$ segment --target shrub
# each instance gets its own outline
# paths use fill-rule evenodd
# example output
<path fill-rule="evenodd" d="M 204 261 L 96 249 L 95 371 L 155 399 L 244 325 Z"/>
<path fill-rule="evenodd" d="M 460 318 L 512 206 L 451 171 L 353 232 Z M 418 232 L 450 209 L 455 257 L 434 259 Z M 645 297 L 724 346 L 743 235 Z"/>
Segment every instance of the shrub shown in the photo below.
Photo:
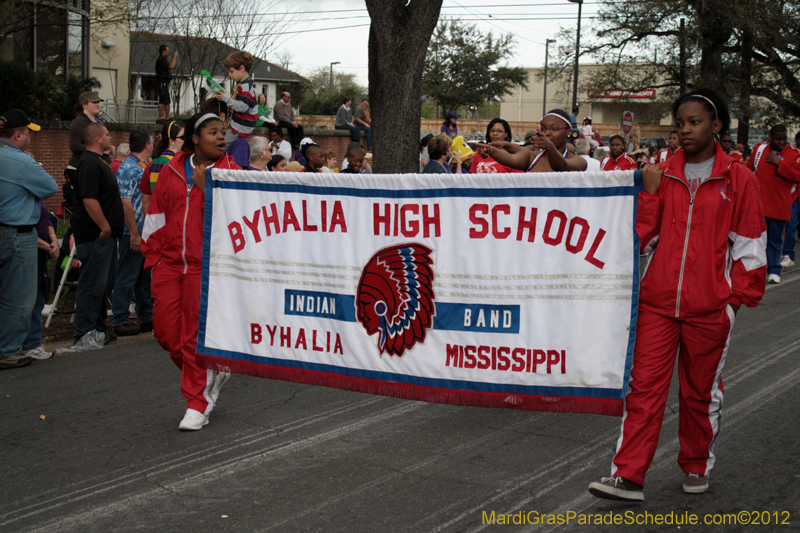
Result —
<path fill-rule="evenodd" d="M 22 109 L 31 119 L 48 120 L 72 120 L 75 114 L 73 108 L 81 92 L 88 90 L 95 90 L 101 87 L 101 83 L 94 77 L 83 79 L 70 75 L 65 81 L 52 75 L 45 70 L 33 71 L 25 65 L 11 61 L 0 61 L 0 111 L 10 108 Z"/>

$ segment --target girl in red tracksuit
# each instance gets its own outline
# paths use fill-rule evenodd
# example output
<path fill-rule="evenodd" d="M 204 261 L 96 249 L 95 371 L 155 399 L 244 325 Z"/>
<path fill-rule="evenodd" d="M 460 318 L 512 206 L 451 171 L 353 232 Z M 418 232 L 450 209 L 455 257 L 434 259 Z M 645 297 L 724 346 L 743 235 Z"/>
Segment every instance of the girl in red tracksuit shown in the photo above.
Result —
<path fill-rule="evenodd" d="M 620 135 L 615 135 L 610 138 L 609 143 L 610 155 L 604 158 L 601 162 L 601 168 L 603 171 L 626 170 L 635 170 L 638 168 L 635 160 L 625 153 L 625 139 Z"/>
<path fill-rule="evenodd" d="M 688 493 L 702 493 L 708 489 L 708 476 L 715 463 L 714 444 L 718 435 L 723 394 L 721 375 L 724 366 L 735 316 L 740 306 L 756 307 L 765 290 L 766 259 L 765 252 L 766 230 L 757 178 L 742 164 L 733 160 L 714 139 L 730 125 L 727 103 L 713 90 L 698 89 L 678 98 L 671 109 L 682 148 L 666 162 L 643 169 L 644 190 L 639 194 L 636 228 L 643 252 L 653 251 L 641 282 L 635 348 L 620 437 L 612 464 L 611 477 L 589 485 L 589 492 L 601 498 L 643 501 L 643 480 L 655 454 L 676 355 L 680 352 L 678 367 L 680 387 L 679 426 L 680 453 L 677 460 L 685 475 L 683 490 Z"/>
<path fill-rule="evenodd" d="M 145 267 L 152 270 L 151 292 L 153 297 L 154 333 L 159 343 L 169 354 L 182 373 L 181 386 L 182 395 L 188 400 L 186 414 L 178 427 L 183 430 L 198 430 L 208 423 L 208 416 L 217 400 L 220 388 L 229 377 L 229 373 L 206 369 L 201 358 L 196 352 L 201 286 L 201 262 L 203 245 L 205 170 L 212 168 L 240 169 L 225 152 L 225 127 L 217 115 L 209 113 L 194 115 L 185 126 L 183 149 L 161 171 L 152 195 L 145 223 L 141 248 L 146 257 Z"/>

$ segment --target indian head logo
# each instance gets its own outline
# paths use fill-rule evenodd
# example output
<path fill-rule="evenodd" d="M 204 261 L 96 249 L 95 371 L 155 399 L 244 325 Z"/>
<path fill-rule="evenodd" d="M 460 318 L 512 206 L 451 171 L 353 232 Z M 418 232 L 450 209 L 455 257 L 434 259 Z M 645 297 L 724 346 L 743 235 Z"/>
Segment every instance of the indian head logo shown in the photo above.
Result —
<path fill-rule="evenodd" d="M 407 243 L 383 249 L 374 254 L 364 268 L 358 286 L 356 297 L 357 317 L 370 336 L 378 332 L 378 347 L 380 352 L 401 357 L 405 351 L 414 347 L 417 342 L 424 342 L 427 330 L 431 325 L 435 310 L 433 285 L 434 275 L 432 268 L 431 249 L 421 244 Z"/>

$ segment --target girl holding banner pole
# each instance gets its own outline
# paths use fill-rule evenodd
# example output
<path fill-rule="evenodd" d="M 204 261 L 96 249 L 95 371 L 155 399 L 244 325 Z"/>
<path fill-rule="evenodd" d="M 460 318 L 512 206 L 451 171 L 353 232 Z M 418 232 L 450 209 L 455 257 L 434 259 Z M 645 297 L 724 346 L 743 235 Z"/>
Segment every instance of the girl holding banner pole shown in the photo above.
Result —
<path fill-rule="evenodd" d="M 586 160 L 566 150 L 572 126 L 568 115 L 562 110 L 556 109 L 547 113 L 540 122 L 540 128 L 533 140 L 534 145 L 539 151 L 520 150 L 512 154 L 503 149 L 510 143 L 503 141 L 495 141 L 490 144 L 477 143 L 478 153 L 481 158 L 490 158 L 507 167 L 525 172 L 580 171 L 585 171 L 587 167 Z"/>
<path fill-rule="evenodd" d="M 697 89 L 678 98 L 671 108 L 682 149 L 666 162 L 643 168 L 643 191 L 639 193 L 636 226 L 642 252 L 652 252 L 641 283 L 635 345 L 629 387 L 624 402 L 621 432 L 609 477 L 589 485 L 589 492 L 597 497 L 633 501 L 644 501 L 643 483 L 657 446 L 676 356 L 679 376 L 679 465 L 685 474 L 682 490 L 694 495 L 708 491 L 708 478 L 715 462 L 714 445 L 719 433 L 723 390 L 721 375 L 727 356 L 735 316 L 740 306 L 755 307 L 764 294 L 766 270 L 766 229 L 757 179 L 744 165 L 728 156 L 717 140 L 731 125 L 727 103 L 712 89 Z"/>
<path fill-rule="evenodd" d="M 187 411 L 179 426 L 180 430 L 198 430 L 208 423 L 208 417 L 216 402 L 220 388 L 230 378 L 230 373 L 206 369 L 200 356 L 196 352 L 200 305 L 206 170 L 212 168 L 240 169 L 226 153 L 225 127 L 217 114 L 209 113 L 194 115 L 185 126 L 183 150 L 162 168 L 151 198 L 142 238 L 141 250 L 145 255 L 145 267 L 152 270 L 151 290 L 153 299 L 154 333 L 160 345 L 164 348 L 181 371 L 181 393 L 187 400 Z"/>

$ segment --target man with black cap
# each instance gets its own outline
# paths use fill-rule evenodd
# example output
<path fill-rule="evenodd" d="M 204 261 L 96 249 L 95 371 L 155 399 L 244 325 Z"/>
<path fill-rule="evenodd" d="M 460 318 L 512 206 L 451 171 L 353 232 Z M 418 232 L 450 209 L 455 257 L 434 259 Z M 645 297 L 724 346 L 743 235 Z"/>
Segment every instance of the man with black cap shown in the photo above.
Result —
<path fill-rule="evenodd" d="M 523 147 L 527 147 L 534 144 L 533 140 L 536 136 L 537 131 L 533 130 L 530 130 L 525 133 Z"/>
<path fill-rule="evenodd" d="M 40 126 L 33 124 L 20 109 L 8 109 L 0 117 L 0 315 L 3 319 L 3 324 L 0 328 L 0 368 L 14 368 L 30 364 L 32 358 L 19 352 L 28 332 L 37 291 L 37 236 L 33 226 L 38 222 L 41 212 L 37 198 L 47 198 L 59 191 L 55 180 L 25 152 L 31 145 L 31 131 L 40 131 Z"/>

